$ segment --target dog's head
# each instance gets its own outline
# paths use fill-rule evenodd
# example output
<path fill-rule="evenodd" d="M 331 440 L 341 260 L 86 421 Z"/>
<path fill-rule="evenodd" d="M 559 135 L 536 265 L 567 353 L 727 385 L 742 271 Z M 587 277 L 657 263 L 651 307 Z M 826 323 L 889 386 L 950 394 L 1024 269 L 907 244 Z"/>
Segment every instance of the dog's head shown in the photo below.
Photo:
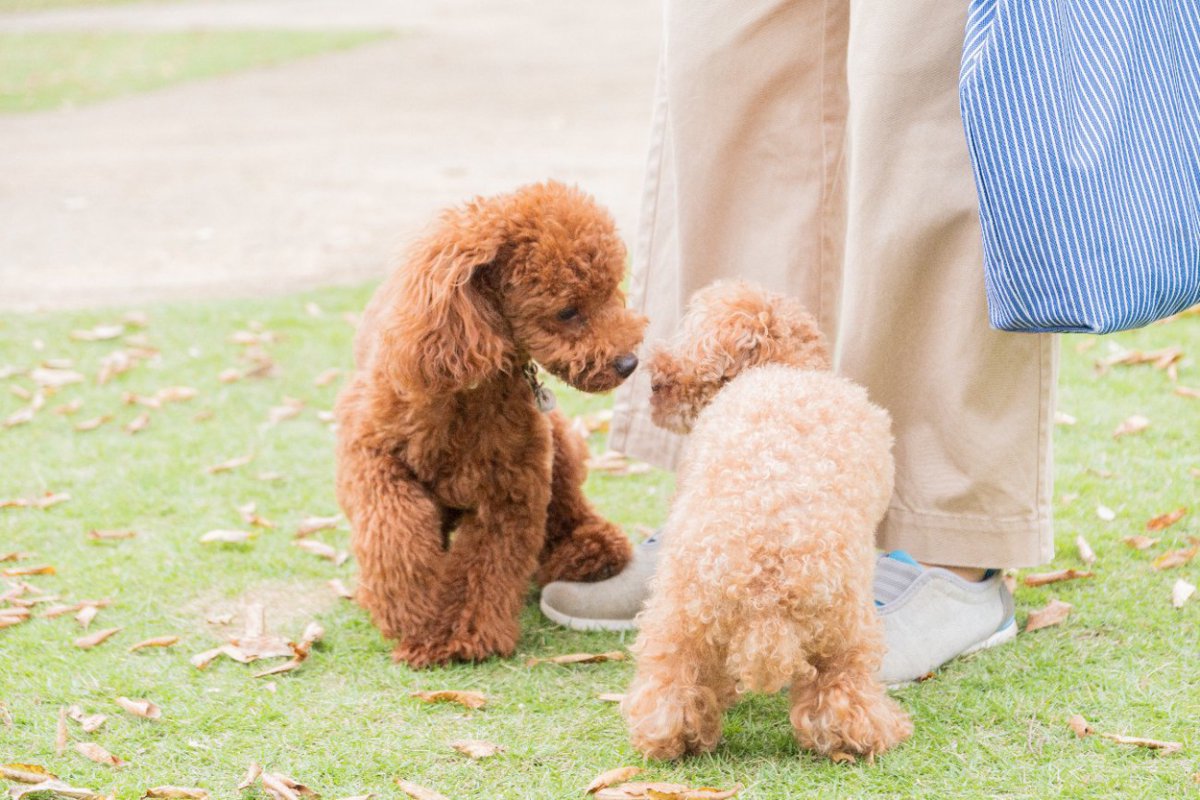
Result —
<path fill-rule="evenodd" d="M 681 434 L 689 432 L 699 414 L 725 384 L 747 368 L 770 363 L 783 364 L 805 369 L 829 369 L 828 347 L 814 320 L 794 299 L 769 293 L 748 283 L 719 281 L 695 293 L 690 300 L 679 332 L 669 345 L 657 348 L 650 357 L 652 418 L 657 425 Z"/>
<path fill-rule="evenodd" d="M 627 255 L 610 215 L 584 192 L 553 181 L 524 187 L 511 194 L 479 199 L 444 214 L 439 223 L 382 290 L 371 312 L 381 317 L 378 343 L 370 345 L 374 361 L 397 386 L 434 395 L 469 388 L 499 373 L 516 371 L 531 358 L 571 385 L 590 393 L 616 388 L 638 365 L 634 350 L 640 343 L 646 319 L 628 309 L 620 287 Z"/>

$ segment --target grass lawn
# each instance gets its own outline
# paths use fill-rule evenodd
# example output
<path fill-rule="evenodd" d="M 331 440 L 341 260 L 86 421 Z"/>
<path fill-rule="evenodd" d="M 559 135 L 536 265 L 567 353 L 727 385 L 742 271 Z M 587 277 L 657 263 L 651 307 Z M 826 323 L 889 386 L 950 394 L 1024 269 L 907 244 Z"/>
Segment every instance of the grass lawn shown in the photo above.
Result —
<path fill-rule="evenodd" d="M 0 112 L 19 112 L 67 107 L 132 93 L 156 89 L 186 81 L 226 74 L 255 67 L 268 66 L 324 52 L 341 50 L 391 35 L 387 32 L 353 31 L 194 31 L 158 33 L 116 32 L 98 33 L 70 32 L 0 33 Z"/>
<path fill-rule="evenodd" d="M 397 666 L 364 612 L 329 589 L 331 577 L 353 586 L 354 562 L 338 566 L 292 546 L 300 519 L 337 513 L 332 488 L 332 431 L 317 413 L 330 407 L 338 385 L 315 386 L 315 375 L 349 365 L 352 330 L 342 313 L 362 309 L 369 289 L 331 290 L 280 299 L 153 307 L 132 345 L 160 353 L 98 386 L 102 358 L 129 343 L 74 341 L 70 332 L 121 319 L 119 311 L 0 317 L 0 363 L 19 370 L 0 381 L 0 421 L 29 405 L 13 392 L 36 388 L 24 370 L 61 358 L 87 378 L 55 393 L 29 423 L 0 430 L 0 500 L 69 492 L 70 500 L 47 508 L 0 508 L 0 551 L 31 554 L 0 568 L 53 565 L 57 574 L 22 578 L 63 603 L 111 597 L 89 629 L 122 628 L 111 640 L 89 651 L 71 645 L 83 632 L 71 615 L 31 620 L 0 632 L 0 761 L 40 764 L 70 783 L 134 799 L 154 785 L 200 786 L 217 798 L 263 795 L 234 789 L 251 761 L 306 783 L 329 799 L 374 792 L 384 799 L 404 797 L 394 782 L 400 776 L 455 798 L 571 798 L 603 769 L 644 764 L 646 778 L 709 786 L 745 785 L 740 798 L 853 797 L 1182 797 L 1200 792 L 1193 779 L 1200 753 L 1200 598 L 1174 610 L 1170 591 L 1177 577 L 1200 583 L 1200 561 L 1162 572 L 1151 570 L 1152 558 L 1200 534 L 1200 400 L 1176 395 L 1165 373 L 1147 365 L 1093 369 L 1113 349 L 1183 348 L 1179 384 L 1199 387 L 1200 315 L 1113 338 L 1066 338 L 1060 408 L 1078 421 L 1058 428 L 1058 567 L 1079 567 L 1074 538 L 1083 533 L 1098 556 L 1095 578 L 1017 591 L 1019 620 L 1056 597 L 1075 606 L 1064 624 L 1020 636 L 1014 644 L 957 661 L 930 680 L 897 693 L 915 720 L 915 738 L 870 766 L 835 764 L 795 751 L 782 697 L 752 697 L 731 711 L 718 752 L 672 764 L 644 763 L 628 746 L 616 708 L 595 695 L 622 691 L 632 674 L 631 662 L 526 667 L 529 657 L 626 648 L 628 636 L 560 631 L 541 617 L 531 597 L 516 658 L 421 672 Z M 311 619 L 323 624 L 327 635 L 296 672 L 252 678 L 261 665 L 220 660 L 201 672 L 188 659 L 237 633 L 247 604 L 264 604 L 270 629 L 296 639 Z M 593 475 L 587 488 L 602 511 L 632 530 L 662 522 L 671 488 L 669 475 Z M 1077 739 L 1066 723 L 1079 712 L 1099 731 L 1182 742 L 1183 751 L 1170 756 L 1093 737 Z M 1185 506 L 1193 510 L 1144 552 L 1121 543 L 1157 514 Z M 492 698 L 482 710 L 417 703 L 408 693 L 435 689 L 477 690 Z M 55 754 L 58 709 L 75 704 L 109 719 L 91 735 L 68 721 L 69 744 Z M 147 396 L 169 386 L 193 386 L 198 396 L 157 409 L 122 404 L 124 392 Z M 249 368 L 248 349 L 273 358 L 278 374 L 222 383 L 222 370 Z M 456 739 L 485 739 L 508 748 L 493 758 L 473 762 L 447 746 Z M 148 698 L 162 707 L 162 719 L 150 722 L 120 711 L 116 697 Z M 573 414 L 602 409 L 611 401 L 559 389 L 560 404 Z M 214 529 L 254 530 L 247 544 L 200 544 L 201 534 Z M 74 748 L 93 741 L 129 763 L 116 768 L 92 762 Z M 267 417 L 287 396 L 305 403 L 298 416 L 271 424 Z M 182 637 L 176 646 L 129 653 L 130 644 L 164 634 Z M 250 346 L 230 340 L 235 331 L 256 331 L 255 322 L 278 340 Z M 1114 439 L 1113 429 L 1136 413 L 1152 422 L 1143 432 Z M 349 537 L 344 523 L 311 537 L 344 551 Z M 250 528 L 236 507 L 249 502 L 277 528 Z M 133 539 L 96 542 L 85 536 L 92 529 L 137 531 Z M 253 461 L 217 475 L 204 468 L 247 454 Z M 114 419 L 87 433 L 72 426 L 103 414 Z M 135 434 L 122 429 L 145 412 L 150 424 Z M 68 416 L 53 409 L 77 401 L 82 405 Z M 1116 513 L 1111 522 L 1096 515 L 1101 504 Z M 232 625 L 205 621 L 231 612 Z"/>

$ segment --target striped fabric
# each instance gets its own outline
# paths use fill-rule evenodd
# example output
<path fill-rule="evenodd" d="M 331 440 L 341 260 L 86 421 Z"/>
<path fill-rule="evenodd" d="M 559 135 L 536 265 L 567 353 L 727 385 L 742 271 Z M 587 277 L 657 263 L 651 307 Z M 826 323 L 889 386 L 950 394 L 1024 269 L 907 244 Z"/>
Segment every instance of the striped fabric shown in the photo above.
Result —
<path fill-rule="evenodd" d="M 1141 326 L 1200 302 L 1200 0 L 971 0 L 960 77 L 960 104 L 980 202 L 989 313 L 992 327 L 1012 331 L 1107 332 Z"/>

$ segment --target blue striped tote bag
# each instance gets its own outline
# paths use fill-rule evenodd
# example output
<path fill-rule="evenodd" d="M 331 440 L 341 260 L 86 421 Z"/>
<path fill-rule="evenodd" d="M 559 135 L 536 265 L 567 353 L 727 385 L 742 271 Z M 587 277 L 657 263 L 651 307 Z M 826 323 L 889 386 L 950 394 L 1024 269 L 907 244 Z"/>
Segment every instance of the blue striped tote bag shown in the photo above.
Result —
<path fill-rule="evenodd" d="M 983 234 L 985 279 L 991 326 L 1008 331 L 1101 333 L 1139 327 L 1200 302 L 1200 0 L 971 0 L 960 77 L 960 105 L 978 193 Z"/>

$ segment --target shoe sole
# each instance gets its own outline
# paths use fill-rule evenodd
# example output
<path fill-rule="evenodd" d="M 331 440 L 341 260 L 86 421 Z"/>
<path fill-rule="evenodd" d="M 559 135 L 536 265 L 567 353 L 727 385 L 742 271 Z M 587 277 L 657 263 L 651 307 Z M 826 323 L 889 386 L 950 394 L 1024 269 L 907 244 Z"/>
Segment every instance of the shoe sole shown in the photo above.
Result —
<path fill-rule="evenodd" d="M 557 624 L 570 629 L 580 631 L 626 631 L 635 629 L 636 625 L 633 619 L 625 620 L 599 619 L 573 617 L 557 610 L 550 606 L 542 599 L 539 604 L 542 612 L 545 616 Z"/>
<path fill-rule="evenodd" d="M 969 647 L 955 658 L 968 655 L 1004 644 L 1016 638 L 1018 630 L 1015 618 L 985 639 Z M 889 684 L 885 687 L 889 690 L 899 689 L 915 685 L 920 681 L 906 681 L 897 683 Z"/>

